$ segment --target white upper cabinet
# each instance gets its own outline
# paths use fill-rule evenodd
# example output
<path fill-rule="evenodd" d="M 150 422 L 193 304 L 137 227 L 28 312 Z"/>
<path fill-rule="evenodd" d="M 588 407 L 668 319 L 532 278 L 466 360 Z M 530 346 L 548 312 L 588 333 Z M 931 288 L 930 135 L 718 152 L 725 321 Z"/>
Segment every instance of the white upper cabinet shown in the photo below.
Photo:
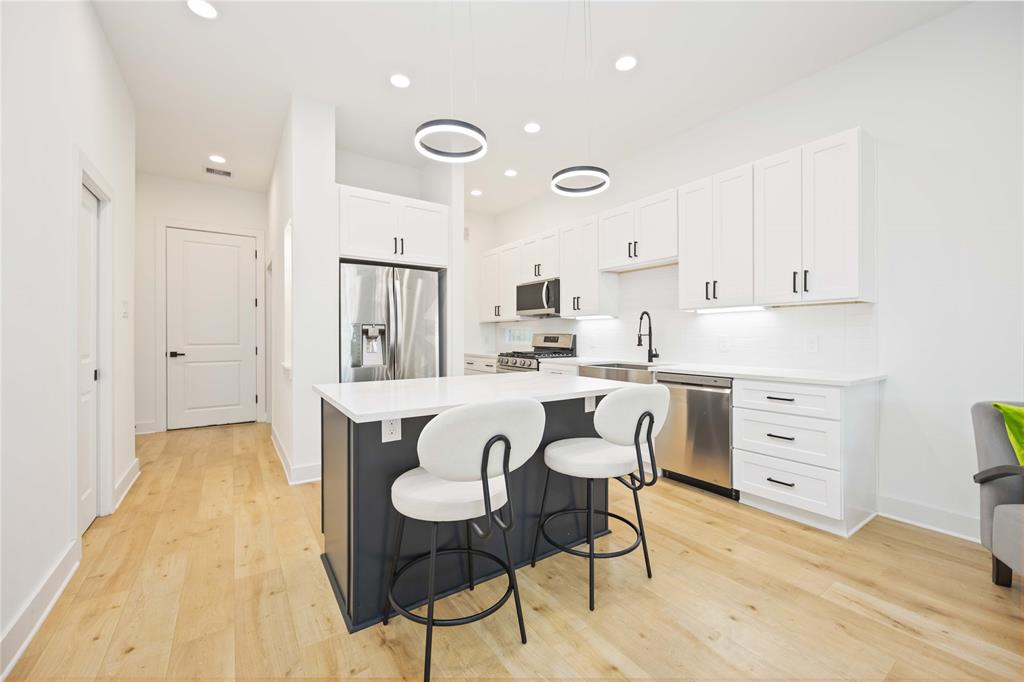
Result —
<path fill-rule="evenodd" d="M 448 206 L 349 186 L 339 186 L 339 216 L 340 256 L 378 261 L 441 267 L 447 266 L 448 252 Z"/>
<path fill-rule="evenodd" d="M 600 269 L 620 271 L 671 263 L 676 261 L 678 256 L 677 237 L 677 195 L 674 189 L 647 198 L 629 205 L 606 212 L 599 216 Z"/>
<path fill-rule="evenodd" d="M 691 183 L 679 189 L 679 307 L 683 309 L 722 307 L 749 304 L 753 295 L 752 272 L 752 177 L 750 164 Z"/>
<path fill-rule="evenodd" d="M 864 147 L 860 129 L 853 129 L 755 163 L 755 246 L 754 250 L 755 302 L 765 304 L 859 301 L 874 301 L 874 234 L 871 165 L 863 162 Z"/>
<path fill-rule="evenodd" d="M 678 256 L 677 235 L 678 231 L 677 212 L 677 191 L 673 189 L 637 202 L 635 206 L 636 216 L 633 250 L 634 265 L 646 266 L 675 262 Z"/>
<path fill-rule="evenodd" d="M 713 199 L 712 178 L 705 178 L 679 188 L 678 195 L 679 234 L 678 238 L 679 258 L 679 308 L 690 309 L 710 306 L 714 248 L 713 243 Z"/>
<path fill-rule="evenodd" d="M 869 300 L 873 297 L 873 257 L 874 233 L 869 224 L 861 226 L 861 140 L 858 128 L 804 146 L 802 150 L 803 178 L 803 237 L 801 287 L 804 301 Z"/>
<path fill-rule="evenodd" d="M 754 184 L 754 302 L 758 304 L 796 302 L 801 301 L 802 253 L 802 192 L 801 149 L 797 148 L 759 161 L 753 164 Z"/>
<path fill-rule="evenodd" d="M 753 208 L 752 167 L 748 164 L 735 169 L 715 175 L 713 179 L 713 196 L 714 200 L 713 217 L 714 226 L 713 241 L 714 248 L 713 265 L 714 269 L 711 290 L 712 303 L 716 306 L 728 306 L 747 305 L 753 298 Z"/>
<path fill-rule="evenodd" d="M 624 268 L 633 264 L 632 252 L 634 237 L 634 211 L 633 206 L 625 206 L 602 214 L 598 219 L 599 229 L 599 264 L 601 269 Z"/>
<path fill-rule="evenodd" d="M 500 293 L 500 252 L 496 249 L 484 253 L 482 257 L 479 272 L 478 290 L 479 316 L 481 322 L 497 322 L 499 317 Z"/>
<path fill-rule="evenodd" d="M 560 232 L 560 251 L 562 258 L 560 269 L 560 313 L 562 318 L 571 318 L 589 316 L 618 316 L 618 275 L 599 271 L 599 244 L 597 219 L 593 218 L 581 223 L 563 228 Z"/>
<path fill-rule="evenodd" d="M 559 277 L 559 231 L 554 230 L 529 237 L 523 240 L 522 255 L 523 275 L 520 282 L 539 281 Z"/>
<path fill-rule="evenodd" d="M 516 242 L 485 252 L 481 260 L 481 267 L 479 272 L 478 293 L 480 322 L 513 321 L 519 319 L 516 315 L 516 287 L 520 282 L 522 267 L 521 259 L 522 243 Z"/>

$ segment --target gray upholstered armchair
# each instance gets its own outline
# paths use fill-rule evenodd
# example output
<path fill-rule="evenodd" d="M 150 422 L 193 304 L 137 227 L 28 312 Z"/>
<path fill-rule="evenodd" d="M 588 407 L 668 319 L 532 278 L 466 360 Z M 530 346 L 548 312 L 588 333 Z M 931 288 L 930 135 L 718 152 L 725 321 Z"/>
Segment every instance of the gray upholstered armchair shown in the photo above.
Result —
<path fill-rule="evenodd" d="M 1006 587 L 1012 586 L 1012 571 L 1024 572 L 1024 467 L 1020 466 L 1007 435 L 1002 415 L 989 401 L 975 404 L 971 409 L 973 422 L 979 471 L 974 477 L 975 482 L 981 484 L 981 542 L 992 553 L 992 579 L 995 584 Z M 1024 405 L 1020 403 L 1000 401 L 1012 405 Z"/>

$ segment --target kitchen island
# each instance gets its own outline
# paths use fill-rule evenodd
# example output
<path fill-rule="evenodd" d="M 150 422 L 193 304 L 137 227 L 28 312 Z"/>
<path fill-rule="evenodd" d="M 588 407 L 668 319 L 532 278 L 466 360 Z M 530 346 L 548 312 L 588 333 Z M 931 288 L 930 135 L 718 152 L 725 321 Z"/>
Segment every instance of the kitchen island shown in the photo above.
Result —
<path fill-rule="evenodd" d="M 511 476 L 511 497 L 516 523 L 509 537 L 515 566 L 529 564 L 546 471 L 542 451 L 549 442 L 566 438 L 597 435 L 593 426 L 593 408 L 602 396 L 629 384 L 604 379 L 525 372 L 502 374 L 315 385 L 314 390 L 321 398 L 321 524 L 325 542 L 322 559 L 349 631 L 355 631 L 381 621 L 384 611 L 386 586 L 397 518 L 390 501 L 390 485 L 399 475 L 418 466 L 416 446 L 420 432 L 433 416 L 456 406 L 499 399 L 532 398 L 543 403 L 546 416 L 544 433 L 536 454 Z M 548 511 L 585 506 L 586 481 L 552 475 L 548 495 Z M 464 555 L 447 555 L 438 563 L 437 594 L 448 595 L 469 587 L 469 576 Z M 410 569 L 395 590 L 398 601 L 410 608 L 426 601 L 426 562 Z M 429 523 L 410 520 L 406 525 L 402 563 L 429 550 Z M 559 541 L 571 546 L 585 541 L 585 524 L 582 516 L 550 524 L 549 529 Z M 466 546 L 465 524 L 450 523 L 441 525 L 438 544 L 442 547 Z M 474 561 L 474 581 L 478 582 L 504 574 L 501 568 L 483 560 Z M 495 533 L 485 541 L 473 536 L 473 547 L 503 556 L 501 533 Z M 595 484 L 595 509 L 607 509 L 607 481 Z M 538 558 L 558 551 L 541 537 Z M 597 534 L 608 533 L 605 516 L 595 516 Z"/>

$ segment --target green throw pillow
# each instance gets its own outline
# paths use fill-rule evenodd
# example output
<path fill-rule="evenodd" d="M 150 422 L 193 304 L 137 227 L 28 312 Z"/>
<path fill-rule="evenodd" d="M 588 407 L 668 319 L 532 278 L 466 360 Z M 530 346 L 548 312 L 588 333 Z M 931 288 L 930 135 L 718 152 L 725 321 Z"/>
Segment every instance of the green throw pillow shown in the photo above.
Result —
<path fill-rule="evenodd" d="M 1010 405 L 999 403 L 993 403 L 993 406 L 1003 414 L 1004 422 L 1009 440 L 1015 452 L 1017 458 L 1021 466 L 1024 466 L 1024 407 Z"/>

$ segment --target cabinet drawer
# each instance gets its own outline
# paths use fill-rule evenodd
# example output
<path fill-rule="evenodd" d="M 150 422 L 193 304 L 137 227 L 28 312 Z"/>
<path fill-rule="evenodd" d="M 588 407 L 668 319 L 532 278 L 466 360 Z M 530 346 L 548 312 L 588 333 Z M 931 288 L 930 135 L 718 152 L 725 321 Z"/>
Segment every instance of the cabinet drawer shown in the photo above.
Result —
<path fill-rule="evenodd" d="M 839 472 L 832 470 L 745 451 L 734 448 L 733 453 L 734 485 L 738 490 L 834 519 L 842 519 L 842 504 Z"/>
<path fill-rule="evenodd" d="M 741 449 L 822 467 L 838 470 L 840 465 L 840 423 L 836 421 L 739 408 L 733 408 L 733 446 Z"/>
<path fill-rule="evenodd" d="M 780 413 L 832 419 L 840 419 L 840 391 L 839 387 L 745 380 L 736 380 L 733 386 L 733 406 L 737 407 L 776 412 Z"/>
<path fill-rule="evenodd" d="M 470 371 L 486 373 L 496 373 L 496 361 L 482 358 L 464 359 L 464 371 Z"/>

